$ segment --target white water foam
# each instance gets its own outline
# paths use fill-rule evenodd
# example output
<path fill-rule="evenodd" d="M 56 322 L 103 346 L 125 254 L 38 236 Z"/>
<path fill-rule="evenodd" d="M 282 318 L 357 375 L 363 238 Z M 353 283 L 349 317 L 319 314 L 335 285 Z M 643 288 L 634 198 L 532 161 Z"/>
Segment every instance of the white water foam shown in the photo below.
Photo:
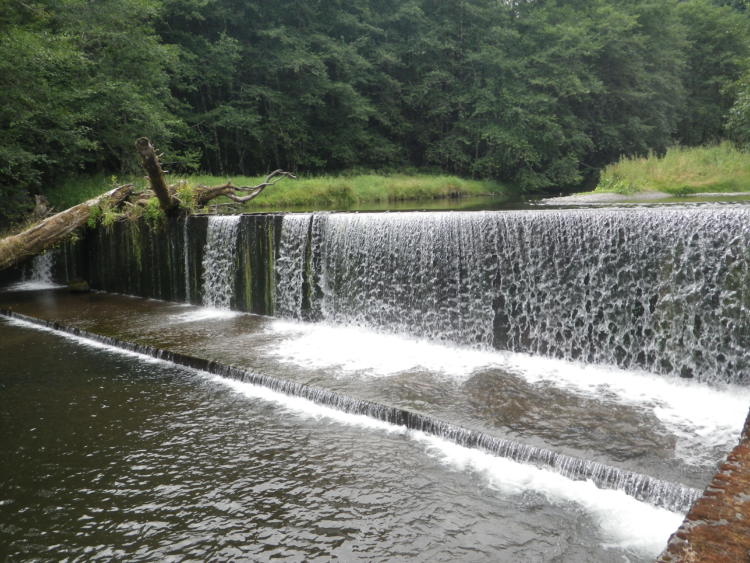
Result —
<path fill-rule="evenodd" d="M 212 320 L 224 320 L 242 315 L 244 313 L 228 309 L 222 309 L 210 307 L 199 307 L 186 312 L 170 315 L 169 320 L 175 323 L 182 323 Z"/>
<path fill-rule="evenodd" d="M 299 397 L 288 396 L 267 388 L 195 370 L 189 370 L 214 383 L 227 387 L 249 398 L 270 402 L 288 411 L 307 418 L 332 420 L 338 423 L 407 437 L 422 445 L 429 454 L 451 469 L 462 471 L 468 470 L 481 474 L 490 488 L 504 495 L 514 495 L 529 490 L 542 494 L 549 502 L 557 504 L 575 503 L 583 508 L 600 527 L 602 546 L 634 550 L 647 557 L 656 556 L 666 544 L 668 537 L 680 524 L 684 516 L 637 500 L 620 491 L 598 489 L 591 481 L 574 481 L 545 469 L 541 469 L 454 444 L 443 439 L 360 415 L 348 414 Z M 152 363 L 174 364 L 150 356 L 126 350 L 18 319 L 5 319 L 9 324 L 55 334 L 80 344 Z"/>
<path fill-rule="evenodd" d="M 481 475 L 489 487 L 503 495 L 514 496 L 529 490 L 541 494 L 552 504 L 575 503 L 584 509 L 600 527 L 602 546 L 633 550 L 647 557 L 656 556 L 666 544 L 668 537 L 682 522 L 684 515 L 653 506 L 635 499 L 622 491 L 599 489 L 592 481 L 574 481 L 554 472 L 491 455 L 481 451 L 457 445 L 444 439 L 360 415 L 349 414 L 316 404 L 306 399 L 288 396 L 264 387 L 207 374 L 211 381 L 226 386 L 247 397 L 271 402 L 290 412 L 307 418 L 332 420 L 341 424 L 405 436 L 423 446 L 430 455 L 452 470 L 476 472 Z"/>
<path fill-rule="evenodd" d="M 42 254 L 36 255 L 32 260 L 30 274 L 27 279 L 7 287 L 6 290 L 15 291 L 34 291 L 59 288 L 63 286 L 54 282 L 52 277 L 53 257 L 53 253 L 49 251 Z"/>
<path fill-rule="evenodd" d="M 676 455 L 690 464 L 708 466 L 715 462 L 713 448 L 724 445 L 727 450 L 734 445 L 742 429 L 750 402 L 750 389 L 734 385 L 709 385 L 678 378 L 605 366 L 590 365 L 518 353 L 461 348 L 403 336 L 379 333 L 368 329 L 286 321 L 274 321 L 268 329 L 282 336 L 269 344 L 268 352 L 279 361 L 314 369 L 325 369 L 341 377 L 363 376 L 386 377 L 412 370 L 427 370 L 460 381 L 483 369 L 500 369 L 524 379 L 531 384 L 550 384 L 576 394 L 613 399 L 621 403 L 650 410 L 678 439 Z"/>

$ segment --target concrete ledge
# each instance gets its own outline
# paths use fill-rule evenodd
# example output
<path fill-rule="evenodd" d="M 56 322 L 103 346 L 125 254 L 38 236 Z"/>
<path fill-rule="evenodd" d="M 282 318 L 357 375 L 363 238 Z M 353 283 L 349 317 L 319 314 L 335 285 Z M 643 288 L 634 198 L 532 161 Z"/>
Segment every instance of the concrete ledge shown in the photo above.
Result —
<path fill-rule="evenodd" d="M 670 538 L 667 547 L 657 560 L 660 563 L 673 563 L 677 562 L 694 563 L 729 563 L 750 562 L 750 415 L 748 415 L 739 443 L 728 455 L 705 490 L 703 496 L 693 504 L 681 526 Z"/>

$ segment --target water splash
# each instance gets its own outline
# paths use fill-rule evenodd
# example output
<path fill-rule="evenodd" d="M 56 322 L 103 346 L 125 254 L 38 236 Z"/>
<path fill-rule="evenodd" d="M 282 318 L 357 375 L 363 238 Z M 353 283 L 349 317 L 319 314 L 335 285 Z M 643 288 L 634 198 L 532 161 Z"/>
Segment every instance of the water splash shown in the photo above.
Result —
<path fill-rule="evenodd" d="M 29 291 L 60 288 L 61 285 L 54 282 L 52 272 L 54 264 L 54 251 L 47 251 L 32 258 L 28 272 L 24 276 L 23 281 L 11 285 L 7 289 L 14 291 Z"/>
<path fill-rule="evenodd" d="M 733 447 L 743 427 L 750 402 L 750 387 L 729 384 L 705 384 L 692 380 L 657 375 L 642 371 L 631 371 L 609 366 L 600 366 L 518 353 L 493 350 L 480 350 L 436 343 L 425 340 L 375 332 L 367 329 L 283 320 L 274 320 L 266 330 L 270 336 L 267 351 L 275 360 L 309 369 L 324 369 L 328 377 L 389 377 L 409 371 L 422 370 L 441 374 L 450 380 L 462 383 L 484 370 L 499 369 L 522 379 L 532 385 L 551 385 L 578 396 L 601 398 L 632 406 L 654 415 L 677 439 L 675 455 L 692 465 L 712 468 L 715 464 L 717 446 L 727 451 Z"/>
<path fill-rule="evenodd" d="M 203 288 L 203 306 L 219 309 L 229 309 L 234 292 L 234 276 L 236 269 L 236 251 L 240 216 L 209 216 L 208 221 L 207 237 L 203 257 L 203 272 L 202 276 Z"/>
<path fill-rule="evenodd" d="M 281 233 L 288 246 L 299 249 L 309 246 L 310 262 L 295 261 L 301 269 L 277 268 L 277 278 L 287 307 L 285 316 L 306 319 L 306 306 L 331 323 L 364 327 L 482 348 L 494 348 L 681 376 L 707 382 L 717 381 L 745 383 L 750 379 L 750 295 L 750 209 L 744 206 L 718 206 L 705 208 L 576 210 L 444 213 L 327 214 L 313 215 L 310 235 L 285 217 Z M 312 303 L 291 294 L 308 285 Z"/>

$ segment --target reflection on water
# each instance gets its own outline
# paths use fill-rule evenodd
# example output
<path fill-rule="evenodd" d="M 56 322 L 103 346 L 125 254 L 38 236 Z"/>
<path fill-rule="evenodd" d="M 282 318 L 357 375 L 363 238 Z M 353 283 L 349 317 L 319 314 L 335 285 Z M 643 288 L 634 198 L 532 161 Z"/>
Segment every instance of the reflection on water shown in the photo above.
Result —
<path fill-rule="evenodd" d="M 0 323 L 0 355 L 3 359 L 0 440 L 0 558 L 13 560 L 46 558 L 252 560 L 282 557 L 294 560 L 403 560 L 572 561 L 649 560 L 682 517 L 638 502 L 617 491 L 600 491 L 587 482 L 572 483 L 558 476 L 415 435 L 318 411 L 258 388 L 78 344 L 57 335 Z"/>
<path fill-rule="evenodd" d="M 592 201 L 585 198 L 591 193 L 585 192 L 582 199 L 578 201 L 563 200 L 557 201 L 547 196 L 515 194 L 478 196 L 457 198 L 443 198 L 420 200 L 388 201 L 344 204 L 326 203 L 316 204 L 314 208 L 296 206 L 248 207 L 218 207 L 211 213 L 276 212 L 294 213 L 316 211 L 463 211 L 541 209 L 552 207 L 558 208 L 632 206 L 646 207 L 667 205 L 688 206 L 707 204 L 750 204 L 750 193 L 712 194 L 695 194 L 683 196 L 669 196 L 643 200 L 635 196 L 629 198 L 625 196 L 609 201 Z"/>

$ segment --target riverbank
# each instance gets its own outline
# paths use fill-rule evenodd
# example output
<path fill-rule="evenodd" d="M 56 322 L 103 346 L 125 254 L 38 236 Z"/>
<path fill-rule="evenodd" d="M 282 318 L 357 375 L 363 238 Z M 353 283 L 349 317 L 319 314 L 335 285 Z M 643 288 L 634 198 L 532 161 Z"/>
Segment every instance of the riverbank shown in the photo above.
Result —
<path fill-rule="evenodd" d="M 600 181 L 593 194 L 616 194 L 626 196 L 645 193 L 653 193 L 658 194 L 646 199 L 657 199 L 661 197 L 680 196 L 709 193 L 721 193 L 728 194 L 750 191 L 750 152 L 740 151 L 729 143 L 725 142 L 718 145 L 702 147 L 672 147 L 662 156 L 651 155 L 643 158 L 623 158 L 618 162 L 607 166 L 602 172 Z"/>
<path fill-rule="evenodd" d="M 487 195 L 499 196 L 511 194 L 513 190 L 498 182 L 486 180 L 470 180 L 451 175 L 433 174 L 357 174 L 359 175 L 301 176 L 295 180 L 285 180 L 264 191 L 262 195 L 243 206 L 243 210 L 250 211 L 297 207 L 312 209 L 337 205 L 344 207 L 360 204 L 476 197 Z M 141 178 L 108 178 L 101 175 L 68 179 L 46 195 L 57 209 L 64 209 L 100 194 L 114 183 L 134 182 L 137 188 L 145 188 L 145 180 Z M 167 178 L 168 183 L 184 182 L 187 186 L 218 185 L 225 183 L 228 178 L 203 175 L 182 176 L 174 175 Z M 256 185 L 263 181 L 263 177 L 231 176 L 233 185 Z M 220 198 L 213 203 L 221 203 Z"/>

